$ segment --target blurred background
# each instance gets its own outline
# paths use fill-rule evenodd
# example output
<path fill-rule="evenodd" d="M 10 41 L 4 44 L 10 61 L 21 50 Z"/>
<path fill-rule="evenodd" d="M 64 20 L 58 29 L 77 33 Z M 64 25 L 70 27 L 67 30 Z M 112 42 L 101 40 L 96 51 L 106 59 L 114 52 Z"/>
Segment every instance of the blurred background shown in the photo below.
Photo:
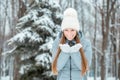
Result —
<path fill-rule="evenodd" d="M 50 52 L 51 47 L 52 49 L 52 44 L 55 38 L 60 30 L 61 23 L 63 16 L 63 12 L 66 8 L 71 7 L 75 8 L 77 10 L 80 23 L 80 28 L 81 30 L 87 38 L 91 40 L 93 53 L 92 59 L 92 63 L 90 69 L 90 70 L 87 74 L 87 75 L 84 80 L 120 80 L 120 0 L 0 0 L 0 80 L 56 80 L 56 76 L 51 75 L 51 58 L 52 54 Z"/>

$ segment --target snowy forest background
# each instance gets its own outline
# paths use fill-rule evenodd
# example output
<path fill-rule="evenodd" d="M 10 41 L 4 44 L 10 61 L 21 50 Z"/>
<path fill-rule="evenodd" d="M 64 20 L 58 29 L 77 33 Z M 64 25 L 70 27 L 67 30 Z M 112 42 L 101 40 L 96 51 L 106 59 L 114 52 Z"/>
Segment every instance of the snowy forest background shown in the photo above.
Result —
<path fill-rule="evenodd" d="M 78 13 L 80 24 L 81 31 L 83 32 L 86 37 L 90 39 L 92 43 L 93 55 L 92 64 L 90 68 L 90 71 L 88 72 L 86 80 L 120 80 L 120 0 L 0 0 L 0 80 L 55 80 L 57 76 L 53 76 L 51 73 L 51 56 L 50 50 L 52 46 L 53 41 L 60 30 L 60 26 L 62 18 L 63 11 L 68 7 L 72 7 L 76 9 Z"/>

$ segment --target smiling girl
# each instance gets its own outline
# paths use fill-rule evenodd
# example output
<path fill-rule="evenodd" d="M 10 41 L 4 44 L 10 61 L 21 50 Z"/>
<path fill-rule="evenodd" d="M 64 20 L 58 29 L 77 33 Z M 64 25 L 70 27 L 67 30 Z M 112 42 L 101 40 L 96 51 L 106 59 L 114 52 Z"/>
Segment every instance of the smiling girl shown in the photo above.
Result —
<path fill-rule="evenodd" d="M 89 69 L 90 64 L 92 59 L 92 50 L 90 41 L 87 39 L 85 39 L 85 38 L 80 30 L 79 21 L 77 17 L 79 16 L 77 16 L 77 12 L 76 10 L 72 8 L 69 8 L 64 11 L 64 14 L 61 26 L 61 31 L 57 37 L 56 38 L 53 44 L 53 47 L 51 51 L 52 53 L 52 60 L 53 58 L 52 65 L 52 71 L 54 75 L 57 75 L 57 80 L 82 80 L 82 78 L 86 73 Z"/>

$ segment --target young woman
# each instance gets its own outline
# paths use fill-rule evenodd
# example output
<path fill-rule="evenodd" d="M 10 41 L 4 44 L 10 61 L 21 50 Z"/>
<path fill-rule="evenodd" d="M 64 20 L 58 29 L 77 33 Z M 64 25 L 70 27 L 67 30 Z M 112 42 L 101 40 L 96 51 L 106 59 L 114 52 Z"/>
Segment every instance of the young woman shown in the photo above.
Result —
<path fill-rule="evenodd" d="M 69 8 L 64 11 L 64 13 L 63 20 L 61 26 L 61 31 L 55 40 L 53 44 L 53 47 L 51 51 L 52 53 L 52 60 L 53 58 L 52 67 L 52 71 L 54 75 L 57 75 L 57 80 L 82 80 L 82 76 L 84 76 L 89 69 L 90 63 L 91 63 L 92 53 L 91 44 L 89 40 L 85 39 L 81 31 L 80 30 L 79 25 L 79 21 L 77 17 L 77 13 L 75 9 L 71 8 Z"/>

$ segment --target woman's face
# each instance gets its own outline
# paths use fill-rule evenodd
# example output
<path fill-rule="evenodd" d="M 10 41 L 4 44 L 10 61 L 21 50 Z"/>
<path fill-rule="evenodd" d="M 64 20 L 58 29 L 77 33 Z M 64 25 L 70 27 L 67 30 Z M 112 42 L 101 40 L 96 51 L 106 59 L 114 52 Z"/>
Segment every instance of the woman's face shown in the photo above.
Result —
<path fill-rule="evenodd" d="M 73 40 L 77 33 L 77 31 L 71 28 L 66 28 L 68 29 L 63 30 L 63 32 L 65 36 L 68 40 Z"/>

